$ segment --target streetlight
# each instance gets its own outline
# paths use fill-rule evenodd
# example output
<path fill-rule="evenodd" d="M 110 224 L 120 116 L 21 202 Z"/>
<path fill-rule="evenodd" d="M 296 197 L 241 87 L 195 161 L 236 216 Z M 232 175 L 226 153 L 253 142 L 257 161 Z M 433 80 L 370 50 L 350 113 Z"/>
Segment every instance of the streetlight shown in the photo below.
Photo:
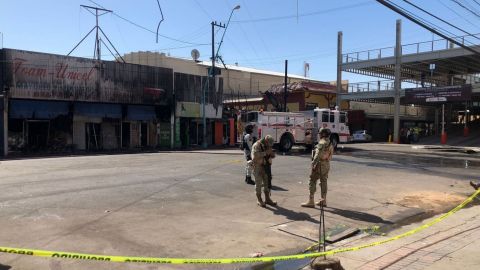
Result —
<path fill-rule="evenodd" d="M 216 21 L 211 23 L 212 27 L 212 63 L 208 78 L 207 79 L 207 83 L 204 85 L 209 85 L 209 78 L 212 77 L 212 81 L 213 85 L 212 89 L 215 90 L 215 62 L 218 57 L 218 54 L 220 50 L 226 31 L 228 27 L 234 11 L 240 9 L 240 5 L 236 5 L 232 10 L 226 25 L 219 24 L 218 25 Z M 202 119 L 203 129 L 203 140 L 202 144 L 203 148 L 207 148 L 206 133 L 206 114 L 205 110 L 206 104 L 206 89 L 207 88 L 203 87 L 202 100 L 202 109 L 203 115 Z M 214 30 L 215 26 L 217 26 L 225 29 L 218 47 L 216 53 L 215 53 Z"/>

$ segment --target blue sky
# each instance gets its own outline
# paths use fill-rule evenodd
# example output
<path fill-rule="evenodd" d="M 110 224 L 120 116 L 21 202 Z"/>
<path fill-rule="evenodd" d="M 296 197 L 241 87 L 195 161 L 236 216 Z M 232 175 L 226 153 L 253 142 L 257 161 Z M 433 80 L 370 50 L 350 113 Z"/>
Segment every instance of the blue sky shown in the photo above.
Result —
<path fill-rule="evenodd" d="M 157 45 L 154 33 L 122 20 L 120 16 L 154 32 L 161 17 L 156 0 L 93 0 L 0 0 L 0 30 L 3 34 L 3 47 L 60 54 L 67 54 L 95 24 L 95 17 L 79 6 L 98 4 L 115 12 L 100 17 L 100 25 L 121 54 L 136 51 L 161 51 L 177 57 L 190 58 L 190 51 L 195 48 L 200 51 L 201 59 L 207 60 L 211 53 L 211 29 L 210 22 L 214 20 L 226 22 L 232 8 L 238 4 L 242 7 L 235 12 L 220 52 L 226 63 L 277 71 L 283 71 L 285 58 L 289 60 L 289 73 L 302 75 L 304 60 L 310 64 L 310 77 L 328 81 L 336 79 L 336 54 L 337 32 L 343 31 L 345 52 L 395 46 L 395 21 L 401 17 L 373 0 L 171 0 L 160 0 L 164 16 L 159 33 L 170 38 L 160 37 Z M 472 33 L 480 33 L 480 20 L 472 13 L 480 11 L 480 6 L 473 0 L 458 0 L 472 11 L 468 11 L 451 0 L 410 0 L 414 3 Z M 403 18 L 403 44 L 431 40 L 433 35 Z M 73 52 L 74 56 L 93 57 L 94 39 L 92 35 Z M 103 59 L 113 59 L 105 48 L 102 53 Z M 345 74 L 345 79 L 356 80 L 355 75 Z M 220 40 L 221 31 L 216 34 L 216 41 Z M 407 6 L 401 0 L 393 2 Z M 455 34 L 463 34 L 455 30 Z"/>

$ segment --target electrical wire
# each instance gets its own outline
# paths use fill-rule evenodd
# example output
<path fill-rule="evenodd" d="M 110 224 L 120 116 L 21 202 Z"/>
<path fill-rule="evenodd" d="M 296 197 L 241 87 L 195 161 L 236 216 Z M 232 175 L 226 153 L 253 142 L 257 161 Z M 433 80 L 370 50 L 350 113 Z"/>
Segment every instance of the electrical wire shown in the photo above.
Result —
<path fill-rule="evenodd" d="M 258 59 L 259 56 L 257 50 L 251 41 L 245 30 L 242 25 L 238 25 L 242 33 L 245 38 L 244 40 L 246 40 L 254 54 Z M 228 0 L 224 0 L 226 4 L 227 8 L 228 7 L 230 6 Z"/>
<path fill-rule="evenodd" d="M 156 35 L 158 34 L 154 31 L 146 27 L 136 23 L 122 16 L 115 12 L 112 12 L 115 16 L 131 24 L 132 25 Z M 205 43 L 195 43 L 183 40 L 160 34 L 157 35 L 160 37 L 174 41 L 187 44 L 199 46 L 204 46 L 209 45 L 211 44 Z M 87 0 L 98 6 L 102 8 L 104 8 L 103 6 L 99 4 L 92 0 Z"/>
<path fill-rule="evenodd" d="M 158 24 L 156 34 L 156 43 L 158 43 L 159 30 L 160 24 L 164 21 L 164 17 L 161 6 L 159 0 L 157 0 L 157 3 L 160 11 L 161 17 L 161 19 Z"/>
<path fill-rule="evenodd" d="M 257 26 L 256 23 L 253 23 L 253 28 L 260 40 L 264 50 L 270 58 L 274 58 L 273 57 L 269 49 L 267 48 L 266 43 L 262 35 L 260 34 Z M 247 12 L 248 17 L 251 19 L 253 18 L 253 17 L 245 1 L 244 0 L 240 0 L 242 1 L 242 4 Z"/>
<path fill-rule="evenodd" d="M 474 15 L 479 18 L 480 18 L 480 15 L 472 10 L 468 8 L 464 5 L 458 1 L 456 0 L 449 0 L 455 3 L 461 7 Z"/>
<path fill-rule="evenodd" d="M 298 14 L 298 17 L 303 17 L 319 15 L 328 13 L 338 11 L 364 6 L 373 4 L 373 2 L 371 1 L 365 1 L 367 2 L 363 2 L 355 4 L 347 5 L 339 7 L 311 12 L 306 13 Z M 230 22 L 235 23 L 244 23 L 261 22 L 272 21 L 289 19 L 293 19 L 297 18 L 297 17 L 296 13 L 295 15 L 289 15 L 270 17 L 254 19 L 246 20 L 233 20 Z"/>
<path fill-rule="evenodd" d="M 480 29 L 479 25 L 476 24 L 467 19 L 464 15 L 461 14 L 456 11 L 455 10 L 455 9 L 449 7 L 442 1 L 444 0 L 439 0 L 440 4 L 444 6 L 447 9 L 451 11 L 461 18 L 465 21 L 467 22 L 471 25 L 479 29 Z"/>
<path fill-rule="evenodd" d="M 456 40 L 457 36 L 453 33 L 439 26 L 434 24 L 415 14 L 396 4 L 389 0 L 387 0 L 383 1 L 393 6 L 410 16 L 438 32 L 441 33 L 446 36 L 450 36 L 451 39 Z M 466 40 L 462 41 L 470 44 L 465 44 L 471 46 L 476 45 Z M 458 41 L 457 41 L 457 42 L 461 43 Z M 451 0 L 454 1 L 456 0 Z"/>
<path fill-rule="evenodd" d="M 435 15 L 420 7 L 414 4 L 408 0 L 402 0 L 405 2 L 423 12 L 433 17 L 438 20 L 439 20 L 456 29 L 470 36 L 472 36 L 480 40 L 480 38 L 475 36 L 468 32 L 460 28 L 445 20 Z"/>

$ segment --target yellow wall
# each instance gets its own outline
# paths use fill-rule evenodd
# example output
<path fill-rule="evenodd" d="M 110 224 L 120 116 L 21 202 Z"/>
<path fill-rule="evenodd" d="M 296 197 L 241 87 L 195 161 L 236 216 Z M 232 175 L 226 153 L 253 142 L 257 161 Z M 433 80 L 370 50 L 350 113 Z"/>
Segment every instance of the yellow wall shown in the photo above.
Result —
<path fill-rule="evenodd" d="M 306 91 L 305 94 L 305 104 L 310 103 L 316 103 L 319 108 L 328 108 L 332 106 L 336 103 L 336 94 L 321 94 L 313 93 L 310 91 Z M 348 101 L 343 101 L 342 100 L 340 109 L 343 110 L 349 109 L 349 105 Z M 330 105 L 327 99 L 328 96 L 330 99 Z"/>

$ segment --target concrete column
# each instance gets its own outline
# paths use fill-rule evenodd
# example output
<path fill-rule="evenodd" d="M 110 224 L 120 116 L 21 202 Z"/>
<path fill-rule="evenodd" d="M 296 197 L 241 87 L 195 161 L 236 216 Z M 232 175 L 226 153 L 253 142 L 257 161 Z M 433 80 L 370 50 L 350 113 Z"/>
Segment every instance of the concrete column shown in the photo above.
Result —
<path fill-rule="evenodd" d="M 396 60 L 395 65 L 395 73 L 394 89 L 395 93 L 394 102 L 394 134 L 393 138 L 395 143 L 399 143 L 400 133 L 399 135 L 400 129 L 400 101 L 401 79 L 401 57 L 402 52 L 401 43 L 401 20 L 396 20 L 396 39 L 395 56 Z"/>
<path fill-rule="evenodd" d="M 336 100 L 336 104 L 340 110 L 341 107 L 341 102 L 340 95 L 342 91 L 342 50 L 343 34 L 340 30 L 338 33 L 337 50 L 337 87 Z"/>
<path fill-rule="evenodd" d="M 435 135 L 438 135 L 439 133 L 439 108 L 437 108 L 439 107 L 435 108 L 435 112 L 434 125 L 434 131 Z"/>

